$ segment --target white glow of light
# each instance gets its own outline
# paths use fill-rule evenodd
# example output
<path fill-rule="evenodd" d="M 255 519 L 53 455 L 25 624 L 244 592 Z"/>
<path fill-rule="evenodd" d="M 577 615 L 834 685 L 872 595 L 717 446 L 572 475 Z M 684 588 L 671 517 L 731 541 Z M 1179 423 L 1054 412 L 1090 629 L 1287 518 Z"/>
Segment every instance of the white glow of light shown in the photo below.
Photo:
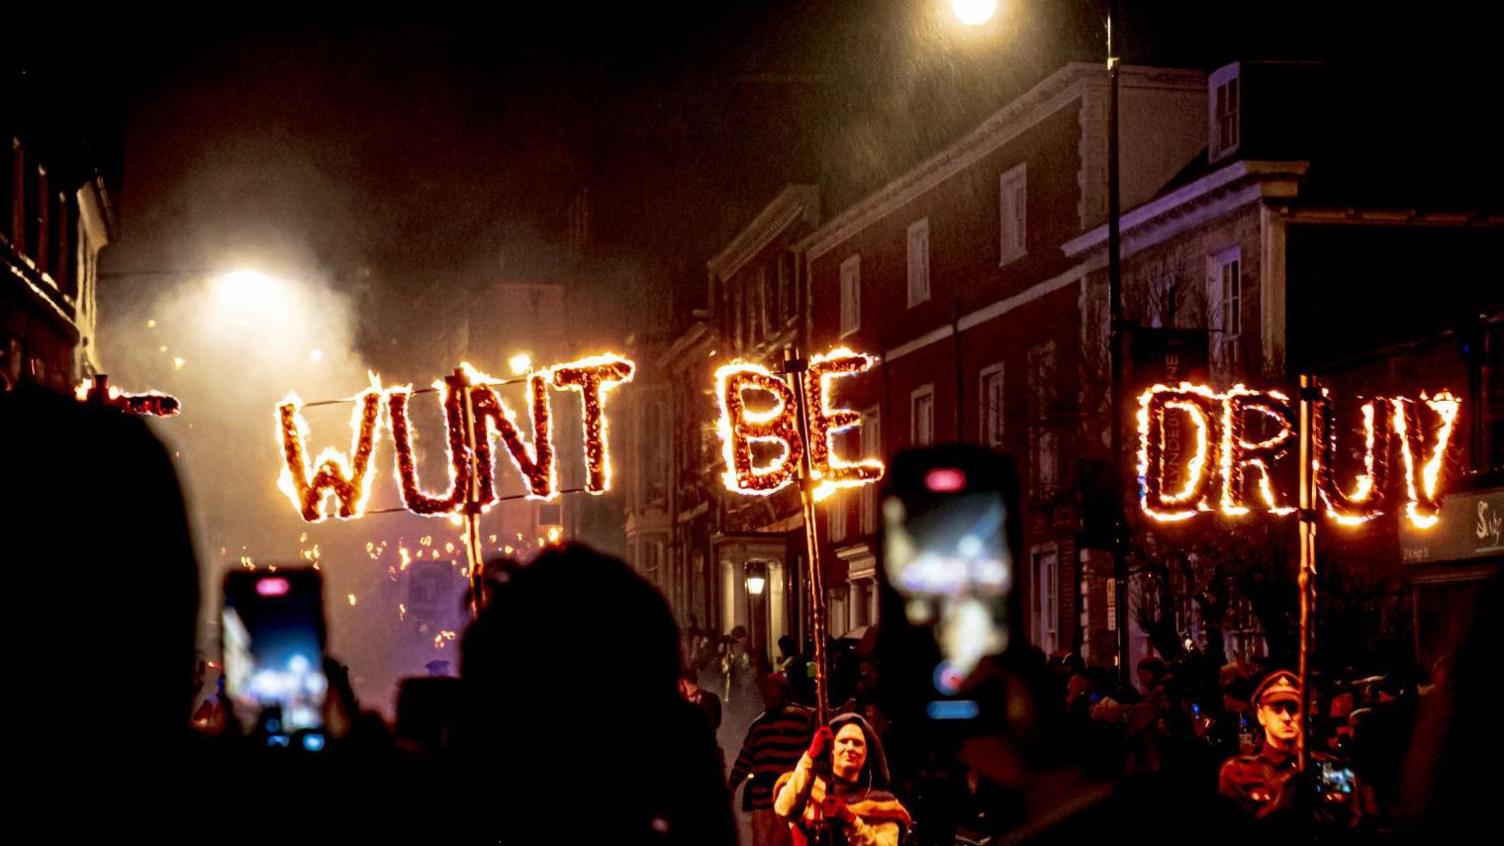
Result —
<path fill-rule="evenodd" d="M 996 12 L 997 4 L 996 0 L 952 0 L 952 8 L 957 19 L 966 26 L 978 26 L 984 24 L 990 20 Z"/>
<path fill-rule="evenodd" d="M 214 292 L 217 299 L 226 306 L 238 309 L 262 310 L 273 304 L 283 295 L 284 283 L 279 279 L 252 270 L 239 270 L 217 277 L 214 281 Z"/>
<path fill-rule="evenodd" d="M 749 576 L 746 580 L 747 589 L 750 594 L 755 595 L 761 595 L 764 590 L 766 582 L 766 578 L 759 576 Z"/>
<path fill-rule="evenodd" d="M 322 361 L 324 354 L 322 350 L 318 349 L 315 349 L 309 352 L 309 359 L 315 362 Z"/>
<path fill-rule="evenodd" d="M 513 375 L 522 375 L 528 372 L 532 366 L 532 362 L 530 356 L 526 353 L 520 353 L 509 358 L 509 366 Z"/>

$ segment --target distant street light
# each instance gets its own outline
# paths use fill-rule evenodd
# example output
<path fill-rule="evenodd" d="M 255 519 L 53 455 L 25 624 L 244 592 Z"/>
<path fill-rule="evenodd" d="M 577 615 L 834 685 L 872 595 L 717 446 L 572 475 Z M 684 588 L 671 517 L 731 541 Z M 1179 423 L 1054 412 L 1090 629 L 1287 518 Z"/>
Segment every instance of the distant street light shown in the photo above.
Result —
<path fill-rule="evenodd" d="M 764 591 L 766 583 L 766 573 L 764 561 L 756 560 L 749 560 L 745 566 L 745 580 L 748 593 L 753 596 L 760 596 Z"/>
<path fill-rule="evenodd" d="M 952 0 L 952 6 L 957 19 L 963 24 L 969 26 L 979 26 L 988 22 L 996 12 L 997 4 L 996 0 Z"/>

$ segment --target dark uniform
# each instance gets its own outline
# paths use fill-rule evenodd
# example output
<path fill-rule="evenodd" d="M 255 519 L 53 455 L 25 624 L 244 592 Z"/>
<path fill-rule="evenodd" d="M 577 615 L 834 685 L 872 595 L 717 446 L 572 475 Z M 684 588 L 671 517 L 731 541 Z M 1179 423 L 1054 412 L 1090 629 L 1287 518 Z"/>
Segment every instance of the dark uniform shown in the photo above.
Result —
<path fill-rule="evenodd" d="M 1298 768 L 1298 758 L 1294 750 L 1280 750 L 1266 738 L 1259 750 L 1252 754 L 1234 756 L 1224 763 L 1219 774 L 1219 791 L 1255 819 L 1267 819 L 1281 811 L 1300 810 L 1312 812 L 1312 822 L 1351 824 L 1356 815 L 1357 789 L 1350 770 L 1328 755 L 1308 750 L 1309 765 L 1315 780 L 1303 778 Z M 1298 677 L 1290 671 L 1278 670 L 1268 675 L 1253 693 L 1252 702 L 1255 708 L 1281 701 L 1294 702 L 1298 714 L 1304 703 Z M 1308 788 L 1314 782 L 1318 790 Z"/>

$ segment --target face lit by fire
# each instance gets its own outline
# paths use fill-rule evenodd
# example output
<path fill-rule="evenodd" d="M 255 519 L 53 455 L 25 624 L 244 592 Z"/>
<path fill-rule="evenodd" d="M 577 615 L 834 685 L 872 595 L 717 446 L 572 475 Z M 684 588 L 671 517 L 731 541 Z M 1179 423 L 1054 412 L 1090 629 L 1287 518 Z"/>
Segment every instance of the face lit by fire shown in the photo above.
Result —
<path fill-rule="evenodd" d="M 1265 733 L 1266 743 L 1277 749 L 1288 750 L 1294 749 L 1301 732 L 1299 704 L 1295 699 L 1283 699 L 1261 702 L 1257 710 L 1257 717 Z"/>
<path fill-rule="evenodd" d="M 847 782 L 855 782 L 859 777 L 867 759 L 868 753 L 866 737 L 860 726 L 855 723 L 847 723 L 836 734 L 833 747 L 832 770 L 835 776 Z"/>

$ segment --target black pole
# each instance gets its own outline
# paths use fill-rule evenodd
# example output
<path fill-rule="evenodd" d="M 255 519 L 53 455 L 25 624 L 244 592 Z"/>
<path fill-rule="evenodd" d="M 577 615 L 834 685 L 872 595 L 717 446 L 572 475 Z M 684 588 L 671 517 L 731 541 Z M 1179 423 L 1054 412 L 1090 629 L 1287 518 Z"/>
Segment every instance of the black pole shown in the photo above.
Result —
<path fill-rule="evenodd" d="M 1119 109 L 1119 67 L 1113 28 L 1117 18 L 1117 1 L 1111 0 L 1107 23 L 1107 67 L 1109 80 L 1108 163 L 1108 264 L 1110 325 L 1109 330 L 1111 385 L 1110 405 L 1111 409 L 1110 445 L 1113 471 L 1112 546 L 1115 603 L 1116 609 L 1117 659 L 1120 683 L 1126 688 L 1132 681 L 1129 663 L 1129 611 L 1127 604 L 1126 524 L 1124 510 L 1122 454 L 1122 299 L 1120 254 Z"/>

